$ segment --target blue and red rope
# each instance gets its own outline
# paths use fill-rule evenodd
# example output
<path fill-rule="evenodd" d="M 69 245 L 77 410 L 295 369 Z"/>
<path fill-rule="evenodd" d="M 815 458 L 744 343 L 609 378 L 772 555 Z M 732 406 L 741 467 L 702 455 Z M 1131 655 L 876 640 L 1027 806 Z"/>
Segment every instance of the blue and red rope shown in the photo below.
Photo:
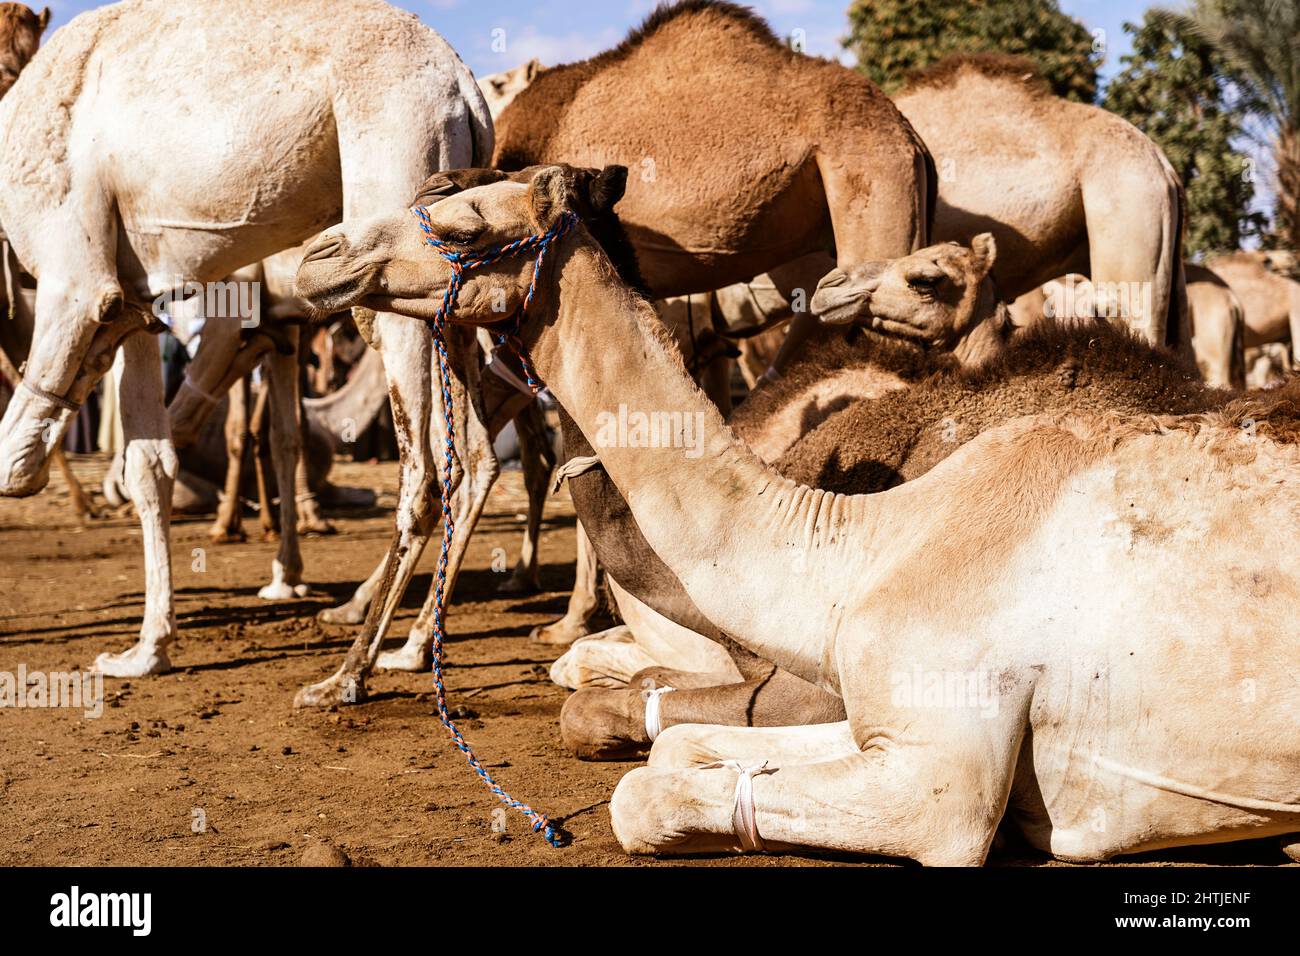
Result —
<path fill-rule="evenodd" d="M 446 325 L 456 306 L 465 271 L 493 264 L 504 259 L 536 253 L 532 277 L 526 296 L 514 314 L 506 330 L 497 334 L 498 344 L 510 346 L 520 360 L 528 386 L 536 394 L 541 387 L 528 360 L 520 335 L 521 325 L 534 298 L 545 256 L 553 243 L 571 230 L 578 221 L 577 215 L 566 212 L 546 233 L 530 236 L 487 250 L 457 252 L 435 235 L 427 211 L 422 207 L 413 207 L 427 244 L 451 265 L 452 275 L 441 304 L 432 322 L 434 341 L 439 366 L 446 433 L 441 494 L 444 531 L 435 581 L 433 668 L 438 716 L 471 767 L 503 804 L 521 813 L 530 822 L 533 832 L 541 832 L 551 846 L 560 847 L 564 841 L 546 815 L 515 799 L 492 778 L 452 720 L 446 704 L 443 669 L 446 572 L 455 528 L 450 504 L 454 448 L 454 414 L 450 389 L 450 365 L 445 339 Z"/>

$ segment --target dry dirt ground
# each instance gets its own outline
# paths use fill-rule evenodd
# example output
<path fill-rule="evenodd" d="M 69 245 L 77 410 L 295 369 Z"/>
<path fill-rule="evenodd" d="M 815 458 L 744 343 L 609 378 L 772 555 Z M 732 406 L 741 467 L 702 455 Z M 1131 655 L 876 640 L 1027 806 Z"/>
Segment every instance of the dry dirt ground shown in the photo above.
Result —
<path fill-rule="evenodd" d="M 172 530 L 180 639 L 172 651 L 173 673 L 150 679 L 105 682 L 106 707 L 97 719 L 69 709 L 0 709 L 0 865 L 287 865 L 324 840 L 358 864 L 593 865 L 669 865 L 623 855 L 610 830 L 607 798 L 630 763 L 585 764 L 566 754 L 558 740 L 558 716 L 567 693 L 545 677 L 556 650 L 528 642 L 529 629 L 561 614 L 572 575 L 573 517 L 567 497 L 549 501 L 542 549 L 544 594 L 519 598 L 497 596 L 492 551 L 503 547 L 514 562 L 525 499 L 519 473 L 507 473 L 492 495 L 450 612 L 447 681 L 450 705 L 470 711 L 459 726 L 501 785 L 562 823 L 574 838 L 569 848 L 552 850 L 510 811 L 504 841 L 492 831 L 496 802 L 452 747 L 434 712 L 431 675 L 378 673 L 367 702 L 335 712 L 293 711 L 295 690 L 334 671 L 355 629 L 319 624 L 315 613 L 345 598 L 385 551 L 397 484 L 394 464 L 339 464 L 334 480 L 380 490 L 379 506 L 365 514 L 333 515 L 339 536 L 305 540 L 304 557 L 313 596 L 286 604 L 265 604 L 255 594 L 268 577 L 274 545 L 257 539 L 257 519 L 245 518 L 248 544 L 210 547 L 204 519 L 181 519 Z M 100 651 L 126 649 L 135 639 L 142 607 L 143 570 L 139 531 L 129 511 L 79 526 L 69 513 L 65 488 L 56 473 L 48 490 L 32 500 L 0 500 L 0 672 L 84 669 Z M 1275 840 L 1148 857 L 1148 865 L 1285 863 Z M 724 856 L 686 862 L 708 865 L 827 865 L 847 861 L 817 857 L 747 858 Z M 394 634 L 404 636 L 430 584 L 426 567 L 408 596 Z M 106 462 L 86 455 L 73 463 L 89 488 L 96 488 Z M 994 863 L 1043 863 L 1031 851 L 996 852 Z M 206 548 L 206 571 L 193 570 L 195 548 Z"/>

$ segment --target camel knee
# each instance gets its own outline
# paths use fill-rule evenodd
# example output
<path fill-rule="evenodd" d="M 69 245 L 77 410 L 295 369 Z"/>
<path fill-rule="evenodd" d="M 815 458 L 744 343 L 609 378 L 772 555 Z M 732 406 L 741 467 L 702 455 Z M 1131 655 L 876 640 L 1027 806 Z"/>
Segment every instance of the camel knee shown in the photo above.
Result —
<path fill-rule="evenodd" d="M 150 488 L 173 484 L 179 471 L 179 463 L 173 444 L 166 440 L 137 440 L 130 441 L 125 451 L 123 476 L 126 486 L 134 502 L 138 492 L 146 492 Z"/>

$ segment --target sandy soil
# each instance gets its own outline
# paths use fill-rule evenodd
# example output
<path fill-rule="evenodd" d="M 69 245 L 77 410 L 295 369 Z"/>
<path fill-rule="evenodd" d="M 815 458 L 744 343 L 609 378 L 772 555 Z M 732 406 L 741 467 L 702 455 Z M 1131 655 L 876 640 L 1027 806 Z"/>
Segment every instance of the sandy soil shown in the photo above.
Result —
<path fill-rule="evenodd" d="M 158 678 L 106 682 L 103 716 L 88 719 L 75 709 L 0 709 L 0 865 L 293 865 L 322 840 L 339 848 L 356 864 L 667 865 L 625 857 L 611 834 L 607 800 L 629 763 L 585 764 L 566 754 L 558 740 L 558 713 L 567 693 L 545 677 L 556 650 L 529 643 L 530 628 L 561 614 L 572 578 L 573 516 L 567 497 L 550 501 L 542 548 L 545 594 L 525 597 L 497 597 L 492 551 L 503 547 L 514 562 L 525 499 L 519 474 L 507 473 L 492 495 L 449 616 L 449 705 L 469 711 L 460 728 L 503 787 L 557 819 L 574 836 L 571 847 L 552 850 L 511 812 L 504 841 L 491 830 L 496 802 L 451 744 L 435 716 L 430 675 L 378 673 L 370 701 L 335 712 L 294 712 L 293 691 L 334 671 L 354 628 L 319 624 L 315 613 L 345 598 L 379 558 L 387 545 L 396 486 L 395 465 L 338 465 L 336 481 L 380 489 L 379 506 L 370 513 L 332 516 L 341 535 L 306 540 L 303 551 L 313 596 L 296 602 L 269 605 L 255 596 L 269 574 L 273 543 L 209 546 L 205 520 L 185 520 L 174 526 L 174 567 L 181 638 L 171 654 L 176 671 Z M 0 671 L 84 669 L 100 651 L 126 649 L 134 640 L 143 603 L 141 535 L 128 511 L 80 527 L 68 512 L 66 491 L 56 474 L 48 491 L 33 499 L 0 501 Z M 1162 855 L 1150 863 L 1284 863 L 1274 841 Z M 738 858 L 727 856 L 689 862 L 711 865 L 823 865 L 845 861 L 819 858 Z M 430 584 L 426 568 L 409 593 L 392 644 L 405 635 Z M 95 488 L 106 463 L 99 457 L 77 457 L 75 471 Z M 1030 852 L 997 853 L 996 862 L 1042 863 Z M 206 571 L 193 571 L 194 548 L 206 548 Z M 246 532 L 256 534 L 256 519 L 245 518 Z"/>

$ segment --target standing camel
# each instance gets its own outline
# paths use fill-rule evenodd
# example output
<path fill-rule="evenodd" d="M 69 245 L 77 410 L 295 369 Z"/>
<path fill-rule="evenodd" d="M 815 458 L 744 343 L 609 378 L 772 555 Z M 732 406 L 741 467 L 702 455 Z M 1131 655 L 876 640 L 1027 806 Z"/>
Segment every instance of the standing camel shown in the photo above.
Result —
<path fill-rule="evenodd" d="M 782 479 L 745 449 L 691 381 L 650 305 L 625 286 L 580 224 L 555 243 L 520 337 L 538 373 L 590 440 L 649 543 L 707 620 L 750 652 L 842 697 L 848 719 L 834 724 L 789 728 L 672 727 L 658 737 L 649 763 L 622 778 L 610 804 L 614 834 L 632 854 L 804 848 L 900 856 L 935 865 L 981 864 L 1005 815 L 1036 847 L 1068 860 L 1095 860 L 1148 849 L 1288 834 L 1300 827 L 1300 746 L 1292 730 L 1300 689 L 1290 678 L 1300 660 L 1289 622 L 1300 587 L 1300 556 L 1290 544 L 1300 512 L 1300 407 L 1247 405 L 1230 415 L 1148 416 L 1050 414 L 1018 419 L 976 437 L 925 476 L 877 495 L 839 496 Z M 296 289 L 322 310 L 380 304 L 421 321 L 432 317 L 453 272 L 429 250 L 414 216 L 403 211 L 330 229 L 310 248 L 298 273 Z M 483 186 L 425 209 L 432 234 L 477 250 L 547 232 L 573 210 L 562 169 L 546 169 L 530 183 Z M 450 321 L 470 325 L 501 321 L 491 306 L 505 289 L 507 310 L 520 305 L 535 279 L 532 263 L 509 260 L 467 274 Z M 603 417 L 618 406 L 699 416 L 704 453 L 683 454 L 683 443 L 600 442 Z M 771 600 L 772 585 L 796 574 L 799 596 Z M 1244 442 L 1238 416 L 1254 419 L 1256 434 Z"/>
<path fill-rule="evenodd" d="M 141 676 L 169 669 L 168 647 L 175 635 L 169 544 L 170 500 L 176 462 L 163 402 L 156 344 L 140 331 L 153 327 L 152 304 L 176 297 L 185 282 L 210 282 L 309 237 L 340 216 L 404 204 L 434 169 L 484 163 L 492 142 L 490 121 L 473 77 L 446 43 L 412 16 L 373 0 L 286 0 L 271 7 L 248 0 L 213 5 L 195 0 L 132 0 L 79 15 L 39 52 L 0 105 L 0 218 L 20 259 L 39 280 L 35 336 L 25 379 L 0 424 L 0 495 L 31 495 L 46 484 L 49 453 L 121 344 L 124 354 L 120 404 L 126 441 L 126 485 L 145 525 L 146 605 L 139 643 L 122 654 L 102 654 L 94 666 L 113 676 Z M 430 335 L 426 329 L 381 313 L 366 324 L 371 342 L 383 351 L 391 390 L 411 396 L 397 417 L 404 464 L 399 522 L 409 526 L 428 501 L 433 469 L 429 432 L 433 408 Z M 184 161 L 175 161 L 146 134 L 165 113 L 172 141 L 187 144 Z M 292 590 L 302 582 L 287 552 L 276 562 L 273 584 Z M 195 70 L 194 49 L 221 50 L 221 71 Z M 334 27 L 343 15 L 351 27 L 345 34 Z M 291 493 L 284 524 L 293 525 Z"/>
<path fill-rule="evenodd" d="M 1300 282 L 1297 278 L 1295 254 L 1268 250 L 1268 252 L 1238 252 L 1213 257 L 1207 261 L 1208 268 L 1226 282 L 1239 299 L 1244 312 L 1246 348 L 1255 348 L 1272 342 L 1290 342 L 1290 367 L 1300 369 Z"/>

